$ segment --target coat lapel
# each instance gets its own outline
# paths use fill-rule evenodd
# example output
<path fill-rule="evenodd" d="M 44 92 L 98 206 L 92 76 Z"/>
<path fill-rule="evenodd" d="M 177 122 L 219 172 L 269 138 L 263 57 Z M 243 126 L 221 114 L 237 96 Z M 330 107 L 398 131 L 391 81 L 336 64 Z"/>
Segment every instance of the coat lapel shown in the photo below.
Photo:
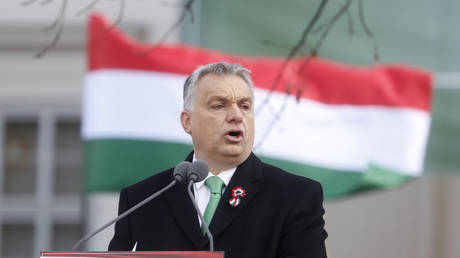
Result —
<path fill-rule="evenodd" d="M 178 224 L 189 238 L 193 241 L 193 242 L 198 248 L 202 241 L 203 237 L 198 220 L 198 216 L 192 203 L 188 195 L 187 188 L 187 184 L 180 184 L 175 186 L 165 193 L 169 205 L 171 209 Z M 191 161 L 193 156 L 193 152 L 187 157 L 186 161 Z"/>
<path fill-rule="evenodd" d="M 199 224 L 198 220 L 198 216 L 192 203 L 188 195 L 186 185 L 181 184 L 173 187 L 167 192 L 165 193 L 167 197 L 168 203 L 176 220 L 178 224 L 189 238 L 190 238 L 198 248 L 203 237 Z"/>
<path fill-rule="evenodd" d="M 224 231 L 224 230 L 249 204 L 259 190 L 261 185 L 262 167 L 261 162 L 255 155 L 251 153 L 247 160 L 238 166 L 224 193 L 211 222 L 209 227 L 212 233 L 215 238 Z M 241 199 L 241 203 L 235 207 L 230 207 L 229 201 L 232 197 L 232 189 L 237 186 L 242 187 L 246 192 L 246 196 Z M 208 239 L 205 237 L 201 243 L 201 248 L 208 243 Z"/>

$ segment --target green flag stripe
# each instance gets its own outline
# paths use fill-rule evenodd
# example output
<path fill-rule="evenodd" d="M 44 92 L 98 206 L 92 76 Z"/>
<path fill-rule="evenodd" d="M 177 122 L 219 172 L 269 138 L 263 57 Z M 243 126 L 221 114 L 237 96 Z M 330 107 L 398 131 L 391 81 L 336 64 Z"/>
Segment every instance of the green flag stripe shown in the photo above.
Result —
<path fill-rule="evenodd" d="M 373 189 L 393 187 L 398 185 L 413 177 L 380 168 L 374 165 L 370 165 L 369 167 L 364 173 L 356 171 L 352 171 L 334 170 L 297 163 L 270 158 L 262 157 L 263 161 L 282 168 L 292 173 L 314 179 L 320 182 L 323 187 L 325 198 L 332 198 Z"/>
<path fill-rule="evenodd" d="M 141 180 L 156 173 L 174 166 L 185 158 L 189 152 L 193 149 L 191 145 L 167 142 L 123 139 L 94 139 L 85 141 L 85 192 L 118 191 L 122 188 Z M 392 187 L 406 181 L 412 177 L 371 165 L 364 173 L 357 171 L 332 170 L 288 161 L 265 157 L 260 157 L 263 161 L 280 167 L 292 173 L 317 180 L 323 185 L 325 198 L 331 198 L 372 189 Z"/>
<path fill-rule="evenodd" d="M 106 191 L 117 191 L 124 187 L 139 181 L 147 177 L 176 165 L 176 164 L 184 159 L 187 155 L 193 149 L 191 145 L 157 141 L 136 140 L 126 139 L 96 139 L 85 141 L 84 146 L 85 170 L 84 184 L 85 188 L 85 192 Z"/>

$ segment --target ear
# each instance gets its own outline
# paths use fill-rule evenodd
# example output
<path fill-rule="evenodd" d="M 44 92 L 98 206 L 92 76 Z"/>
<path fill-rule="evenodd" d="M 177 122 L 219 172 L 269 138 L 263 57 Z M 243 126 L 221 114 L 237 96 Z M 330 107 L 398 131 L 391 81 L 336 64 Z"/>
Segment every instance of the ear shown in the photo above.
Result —
<path fill-rule="evenodd" d="M 181 114 L 181 123 L 183 128 L 185 132 L 191 135 L 192 132 L 191 127 L 191 112 L 187 110 L 183 110 Z"/>

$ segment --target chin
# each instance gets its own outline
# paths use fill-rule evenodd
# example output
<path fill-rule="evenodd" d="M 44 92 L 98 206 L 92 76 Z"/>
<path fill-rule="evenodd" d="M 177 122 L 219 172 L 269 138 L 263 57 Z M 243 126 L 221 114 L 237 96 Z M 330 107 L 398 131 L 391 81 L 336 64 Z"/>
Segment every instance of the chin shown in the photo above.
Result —
<path fill-rule="evenodd" d="M 226 148 L 219 151 L 219 153 L 223 156 L 229 157 L 233 157 L 235 158 L 240 156 L 243 155 L 244 152 L 243 149 L 236 147 L 238 148 L 234 148 L 234 147 L 232 148 Z"/>
<path fill-rule="evenodd" d="M 234 158 L 241 156 L 242 154 L 242 152 L 240 151 L 236 152 L 238 151 L 224 151 L 226 152 L 221 152 L 222 157 L 223 156 L 230 157 L 236 157 Z"/>

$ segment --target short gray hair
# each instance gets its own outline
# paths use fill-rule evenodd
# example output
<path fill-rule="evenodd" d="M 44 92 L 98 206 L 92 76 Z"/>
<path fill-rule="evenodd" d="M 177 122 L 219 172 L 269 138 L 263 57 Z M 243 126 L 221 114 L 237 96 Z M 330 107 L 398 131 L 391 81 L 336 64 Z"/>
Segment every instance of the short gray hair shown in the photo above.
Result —
<path fill-rule="evenodd" d="M 250 76 L 250 70 L 237 63 L 231 64 L 224 62 L 217 62 L 198 67 L 186 80 L 183 87 L 183 99 L 184 103 L 183 105 L 185 110 L 193 110 L 193 100 L 195 96 L 196 86 L 199 80 L 203 77 L 208 74 L 214 74 L 222 76 L 227 75 L 236 75 L 240 77 L 247 83 L 253 96 L 253 83 Z"/>

